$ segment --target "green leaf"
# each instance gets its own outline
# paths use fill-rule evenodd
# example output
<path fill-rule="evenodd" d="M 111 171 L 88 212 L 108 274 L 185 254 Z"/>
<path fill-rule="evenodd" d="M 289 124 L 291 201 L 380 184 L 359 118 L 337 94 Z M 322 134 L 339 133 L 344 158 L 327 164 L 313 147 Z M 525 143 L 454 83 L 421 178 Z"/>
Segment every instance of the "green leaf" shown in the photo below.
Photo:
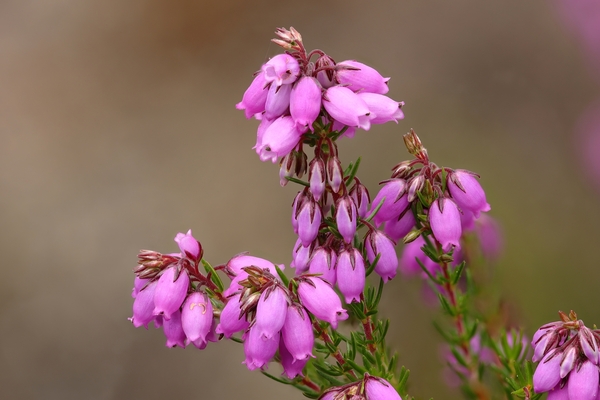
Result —
<path fill-rule="evenodd" d="M 203 259 L 201 261 L 204 268 L 207 274 L 211 276 L 211 281 L 216 285 L 220 292 L 224 292 L 224 287 L 223 283 L 221 279 L 214 269 L 208 262 Z"/>
<path fill-rule="evenodd" d="M 457 311 L 448 301 L 441 293 L 438 293 L 438 297 L 442 306 L 442 307 L 447 314 L 453 317 L 457 315 L 458 315 Z"/>
<path fill-rule="evenodd" d="M 466 261 L 463 261 L 457 266 L 453 273 L 452 284 L 455 285 L 457 284 L 461 276 L 466 264 Z"/>
<path fill-rule="evenodd" d="M 293 383 L 292 381 L 286 378 L 281 377 L 277 377 L 272 375 L 265 371 L 261 371 L 262 374 L 275 381 L 283 384 L 290 385 Z"/>
<path fill-rule="evenodd" d="M 287 180 L 294 183 L 307 187 L 308 187 L 311 185 L 307 182 L 294 177 L 286 177 Z"/>
<path fill-rule="evenodd" d="M 289 285 L 289 280 L 285 274 L 283 272 L 276 264 L 272 264 L 274 265 L 278 275 L 281 280 L 286 287 Z"/>
<path fill-rule="evenodd" d="M 348 175 L 345 171 L 344 173 L 345 177 L 347 174 L 347 181 L 349 185 L 353 180 L 356 175 L 357 172 L 361 162 L 361 157 L 359 157 L 355 163 L 352 165 L 351 163 L 351 169 Z"/>

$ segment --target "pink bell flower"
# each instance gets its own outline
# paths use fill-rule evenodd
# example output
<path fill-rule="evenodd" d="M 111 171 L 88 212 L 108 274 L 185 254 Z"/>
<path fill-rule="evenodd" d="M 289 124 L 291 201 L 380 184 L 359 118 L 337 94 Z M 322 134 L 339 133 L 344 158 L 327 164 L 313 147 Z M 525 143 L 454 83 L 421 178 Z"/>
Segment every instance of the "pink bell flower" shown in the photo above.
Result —
<path fill-rule="evenodd" d="M 415 226 L 416 222 L 413 212 L 409 209 L 402 215 L 398 217 L 387 220 L 385 224 L 384 231 L 391 239 L 397 242 L 404 238 Z"/>
<path fill-rule="evenodd" d="M 480 212 L 488 212 L 491 208 L 487 202 L 485 193 L 475 176 L 467 171 L 457 170 L 449 175 L 447 186 L 453 199 L 460 208 L 471 211 L 478 219 Z"/>
<path fill-rule="evenodd" d="M 313 246 L 312 244 L 306 247 L 303 246 L 301 239 L 298 239 L 294 247 L 293 253 L 292 255 L 293 259 L 290 267 L 296 269 L 296 275 L 299 275 L 307 271 L 309 267 L 309 259 L 310 261 Z"/>
<path fill-rule="evenodd" d="M 303 376 L 302 372 L 307 363 L 309 359 L 308 357 L 303 360 L 295 360 L 286 347 L 283 340 L 280 340 L 279 345 L 279 351 L 280 361 L 283 368 L 283 375 L 290 379 L 293 379 L 297 376 Z"/>
<path fill-rule="evenodd" d="M 158 280 L 154 298 L 155 307 L 153 311 L 154 315 L 162 315 L 166 320 L 170 319 L 172 314 L 176 311 L 178 311 L 187 295 L 187 293 L 189 286 L 189 276 L 184 269 L 175 280 L 176 271 L 176 267 L 170 267 L 165 270 Z"/>
<path fill-rule="evenodd" d="M 343 173 L 343 169 L 340 161 L 338 157 L 330 157 L 327 161 L 327 167 L 326 165 L 327 175 L 327 179 L 329 184 L 331 188 L 334 193 L 338 193 L 343 182 L 344 178 Z"/>
<path fill-rule="evenodd" d="M 257 304 L 255 322 L 253 329 L 260 335 L 263 340 L 267 340 L 272 338 L 280 332 L 285 322 L 289 299 L 285 291 L 280 287 L 276 285 L 264 291 L 261 295 Z"/>
<path fill-rule="evenodd" d="M 157 282 L 152 282 L 138 292 L 133 303 L 133 315 L 130 320 L 136 328 L 143 326 L 148 330 L 148 324 L 155 319 L 154 310 L 154 296 L 157 285 Z"/>
<path fill-rule="evenodd" d="M 346 244 L 352 244 L 356 231 L 357 225 L 357 213 L 356 206 L 350 196 L 344 195 L 338 199 L 336 206 L 336 224 L 339 232 L 342 236 Z"/>
<path fill-rule="evenodd" d="M 556 350 L 547 354 L 537 367 L 533 376 L 533 384 L 535 392 L 539 393 L 548 391 L 554 388 L 560 382 L 560 372 L 561 354 L 556 354 Z"/>
<path fill-rule="evenodd" d="M 589 361 L 585 361 L 579 368 L 575 368 L 570 374 L 568 378 L 568 391 L 569 399 L 586 400 L 593 400 L 597 399 L 599 387 L 599 376 L 600 372 L 597 366 L 593 363 Z"/>
<path fill-rule="evenodd" d="M 338 82 L 344 85 L 348 85 L 349 89 L 355 92 L 361 91 L 382 94 L 386 94 L 389 90 L 387 83 L 390 78 L 385 78 L 376 70 L 369 66 L 354 60 L 346 60 L 337 64 L 336 77 Z M 351 67 L 349 68 L 342 68 L 344 67 Z"/>
<path fill-rule="evenodd" d="M 341 293 L 344 295 L 346 303 L 350 303 L 353 301 L 360 302 L 360 296 L 364 290 L 365 282 L 365 269 L 363 257 L 357 249 L 352 248 L 343 250 L 338 256 L 336 266 L 336 277 L 337 285 Z"/>
<path fill-rule="evenodd" d="M 322 220 L 321 210 L 318 204 L 309 196 L 308 200 L 304 204 L 297 215 L 298 235 L 304 247 L 308 247 L 316 238 L 318 234 Z"/>
<path fill-rule="evenodd" d="M 310 190 L 315 200 L 319 201 L 326 188 L 325 180 L 326 176 L 325 165 L 324 161 L 320 158 L 314 158 L 309 165 L 309 178 Z"/>
<path fill-rule="evenodd" d="M 358 127 L 368 131 L 371 123 L 370 121 L 373 117 L 366 103 L 355 93 L 347 87 L 339 86 L 335 86 L 326 90 L 323 99 L 323 104 L 326 110 L 333 119 L 341 123 L 350 127 Z"/>
<path fill-rule="evenodd" d="M 562 389 L 559 384 L 552 390 L 548 392 L 548 395 L 547 400 L 570 400 L 570 398 L 568 392 L 568 384 L 566 384 Z"/>
<path fill-rule="evenodd" d="M 300 140 L 302 133 L 296 129 L 295 122 L 291 116 L 282 116 L 273 121 L 265 130 L 260 144 L 256 149 L 261 161 L 266 161 L 270 159 L 274 164 L 279 157 L 283 157 L 292 151 L 296 146 Z"/>
<path fill-rule="evenodd" d="M 182 326 L 181 313 L 179 309 L 171 314 L 171 319 L 164 319 L 163 326 L 163 331 L 167 339 L 166 346 L 171 348 L 179 346 L 177 347 L 186 348 L 186 336 Z"/>
<path fill-rule="evenodd" d="M 335 268 L 337 257 L 334 251 L 330 248 L 323 247 L 319 247 L 315 249 L 309 262 L 309 266 L 308 270 L 310 274 L 321 274 L 319 277 L 328 282 L 333 286 L 336 282 L 336 272 Z"/>
<path fill-rule="evenodd" d="M 265 110 L 265 105 L 268 93 L 267 87 L 268 83 L 265 78 L 265 76 L 262 72 L 257 74 L 252 82 L 245 92 L 240 103 L 236 104 L 236 108 L 240 110 L 244 110 L 246 118 L 249 119 L 256 114 L 261 113 Z"/>
<path fill-rule="evenodd" d="M 222 311 L 220 317 L 220 321 L 216 328 L 216 333 L 220 334 L 224 334 L 225 337 L 230 338 L 233 334 L 248 329 L 249 323 L 246 319 L 241 310 L 240 295 L 235 295 L 229 299 Z"/>
<path fill-rule="evenodd" d="M 265 80 L 268 82 L 272 82 L 279 87 L 283 84 L 290 84 L 295 81 L 300 73 L 300 67 L 296 59 L 288 54 L 279 54 L 270 59 L 267 63 L 262 66 L 262 71 L 264 72 Z"/>
<path fill-rule="evenodd" d="M 383 186 L 373 200 L 371 204 L 372 209 L 376 208 L 383 199 L 383 203 L 374 219 L 374 223 L 378 225 L 393 218 L 397 217 L 408 207 L 409 203 L 406 194 L 406 181 L 403 179 L 389 179 Z"/>
<path fill-rule="evenodd" d="M 304 132 L 308 129 L 314 132 L 313 124 L 317 118 L 321 110 L 321 99 L 322 95 L 320 86 L 316 79 L 308 76 L 304 76 L 295 83 L 291 92 L 290 101 L 290 113 L 296 124 L 297 130 Z"/>
<path fill-rule="evenodd" d="M 392 121 L 398 123 L 398 120 L 404 119 L 404 114 L 401 108 L 404 104 L 403 102 L 398 102 L 384 95 L 367 92 L 362 92 L 357 94 L 367 105 L 369 109 L 374 116 L 371 120 L 371 123 L 376 124 L 381 124 Z"/>
<path fill-rule="evenodd" d="M 369 400 L 402 400 L 400 396 L 394 388 L 389 382 L 382 378 L 371 376 L 365 378 L 365 388 L 366 398 Z"/>
<path fill-rule="evenodd" d="M 279 333 L 269 339 L 265 340 L 261 335 L 259 331 L 251 327 L 244 337 L 244 352 L 246 357 L 244 363 L 249 370 L 262 369 L 266 369 L 268 363 L 274 356 L 279 346 L 280 337 Z"/>
<path fill-rule="evenodd" d="M 202 256 L 202 247 L 200 243 L 192 236 L 192 232 L 190 228 L 187 233 L 178 233 L 174 239 L 178 245 L 182 254 L 188 257 L 197 262 Z"/>
<path fill-rule="evenodd" d="M 460 240 L 462 233 L 460 213 L 455 202 L 448 198 L 443 197 L 435 200 L 432 204 L 429 210 L 429 220 L 432 231 L 435 238 L 442 246 L 443 250 L 447 253 L 454 246 L 460 249 Z"/>
<path fill-rule="evenodd" d="M 205 293 L 195 292 L 188 296 L 183 305 L 181 313 L 181 322 L 183 330 L 188 340 L 198 347 L 205 346 L 207 342 L 207 336 L 211 329 L 213 322 L 213 306 Z"/>
<path fill-rule="evenodd" d="M 337 329 L 338 321 L 347 319 L 348 315 L 346 310 L 342 308 L 341 302 L 339 297 L 329 283 L 318 277 L 306 277 L 300 281 L 298 288 L 298 293 L 301 303 L 306 307 L 309 312 L 319 319 L 330 323 L 333 329 Z"/>
<path fill-rule="evenodd" d="M 271 120 L 275 119 L 286 113 L 290 105 L 290 96 L 292 89 L 292 84 L 285 84 L 280 86 L 272 85 L 269 89 L 265 105 L 265 112 L 264 117 Z"/>
<path fill-rule="evenodd" d="M 314 344 L 314 335 L 311 321 L 304 307 L 297 304 L 291 304 L 287 309 L 285 323 L 281 332 L 283 341 L 286 348 L 292 356 L 295 361 L 302 361 L 306 360 L 310 357 L 314 357 L 312 351 Z"/>
<path fill-rule="evenodd" d="M 379 254 L 380 257 L 375 267 L 374 271 L 386 282 L 395 277 L 398 267 L 398 258 L 396 254 L 394 242 L 385 234 L 380 231 L 370 231 L 365 239 L 365 245 L 368 259 L 371 264 Z"/>
<path fill-rule="evenodd" d="M 357 213 L 360 218 L 364 218 L 368 215 L 368 211 L 370 202 L 370 196 L 368 191 L 366 187 L 362 184 L 358 178 L 355 178 L 355 185 L 351 189 L 349 193 L 357 207 Z"/>

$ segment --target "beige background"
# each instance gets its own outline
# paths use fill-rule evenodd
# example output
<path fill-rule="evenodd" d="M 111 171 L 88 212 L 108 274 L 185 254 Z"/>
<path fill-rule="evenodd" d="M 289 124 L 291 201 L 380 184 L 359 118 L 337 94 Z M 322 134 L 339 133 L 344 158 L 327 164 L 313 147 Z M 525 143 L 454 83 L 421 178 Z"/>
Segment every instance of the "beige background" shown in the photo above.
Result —
<path fill-rule="evenodd" d="M 234 108 L 257 68 L 279 49 L 269 43 L 275 26 L 293 26 L 301 31 L 309 48 L 319 47 L 338 60 L 356 58 L 391 76 L 389 96 L 406 102 L 404 122 L 376 127 L 340 144 L 344 164 L 363 154 L 362 179 L 373 191 L 394 164 L 406 158 L 400 135 L 415 127 L 437 163 L 479 171 L 495 216 L 503 223 L 507 250 L 493 278 L 508 301 L 512 315 L 530 334 L 542 323 L 556 319 L 556 310 L 576 309 L 588 324 L 600 322 L 598 311 L 598 190 L 582 175 L 572 131 L 579 114 L 600 94 L 575 41 L 563 28 L 550 1 L 519 1 L 432 0 L 212 1 L 151 0 L 55 1 L 5 0 L 0 3 L 0 236 L 1 264 L 0 295 L 0 397 L 8 399 L 231 399 L 303 398 L 299 394 L 244 368 L 241 345 L 223 342 L 202 351 L 165 348 L 161 331 L 134 329 L 126 319 L 131 313 L 132 270 L 139 248 L 175 251 L 174 234 L 191 228 L 204 245 L 207 259 L 217 265 L 242 250 L 288 264 L 294 239 L 288 216 L 295 188 L 279 188 L 276 166 L 260 162 L 252 149 L 256 124 Z M 436 311 L 422 307 L 418 282 L 397 279 L 388 285 L 382 312 L 394 320 L 389 342 L 401 352 L 401 362 L 412 370 L 412 393 L 426 398 L 457 399 L 440 384 L 439 339 L 428 320 Z"/>

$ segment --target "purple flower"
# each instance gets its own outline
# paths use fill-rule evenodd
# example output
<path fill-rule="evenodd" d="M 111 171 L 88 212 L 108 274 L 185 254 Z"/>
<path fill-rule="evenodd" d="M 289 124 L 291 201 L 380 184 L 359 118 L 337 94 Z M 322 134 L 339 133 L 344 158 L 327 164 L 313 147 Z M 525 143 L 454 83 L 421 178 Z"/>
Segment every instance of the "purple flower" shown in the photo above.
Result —
<path fill-rule="evenodd" d="M 265 80 L 268 82 L 272 82 L 276 85 L 279 86 L 283 84 L 290 84 L 295 81 L 300 73 L 300 67 L 296 59 L 288 54 L 279 54 L 270 59 L 267 63 L 262 66 L 262 71 L 264 72 Z"/>
<path fill-rule="evenodd" d="M 324 280 L 328 282 L 333 286 L 336 282 L 336 272 L 335 268 L 337 256 L 331 248 L 327 247 L 319 247 L 315 249 L 309 262 L 309 274 L 321 274 L 320 277 Z"/>
<path fill-rule="evenodd" d="M 178 346 L 182 348 L 186 347 L 185 340 L 186 342 L 186 336 L 182 326 L 181 313 L 178 309 L 177 311 L 173 312 L 170 319 L 164 319 L 163 326 L 163 331 L 167 339 L 166 346 L 171 348 Z"/>
<path fill-rule="evenodd" d="M 385 78 L 373 68 L 362 63 L 352 60 L 346 60 L 337 64 L 336 73 L 337 81 L 341 84 L 348 85 L 349 89 L 355 92 L 361 91 L 382 94 L 388 93 L 389 89 L 387 83 L 390 78 Z"/>
<path fill-rule="evenodd" d="M 391 179 L 386 182 L 375 197 L 371 204 L 372 209 L 376 208 L 383 199 L 383 203 L 373 221 L 378 225 L 384 222 L 397 217 L 408 207 L 409 203 L 406 195 L 406 181 L 403 179 Z"/>
<path fill-rule="evenodd" d="M 335 84 L 334 79 L 334 71 L 335 63 L 331 57 L 324 55 L 317 60 L 315 64 L 317 72 L 316 77 L 320 84 L 325 88 L 329 88 Z"/>
<path fill-rule="evenodd" d="M 294 121 L 291 116 L 282 116 L 273 121 L 265 130 L 260 145 L 256 149 L 262 162 L 270 159 L 274 164 L 279 157 L 283 157 L 292 151 L 296 146 L 300 140 L 302 132 L 297 130 Z"/>
<path fill-rule="evenodd" d="M 405 245 L 401 256 L 399 260 L 399 268 L 402 273 L 408 276 L 421 273 L 426 275 L 417 261 L 417 258 L 433 276 L 435 276 L 439 267 L 439 265 L 429 258 L 421 249 L 426 243 L 423 237 L 419 236 L 416 240 Z"/>
<path fill-rule="evenodd" d="M 320 158 L 314 158 L 309 165 L 309 178 L 310 190 L 315 200 L 318 201 L 325 190 L 325 180 L 326 176 L 325 165 L 324 161 Z"/>
<path fill-rule="evenodd" d="M 392 121 L 398 123 L 398 119 L 404 119 L 404 114 L 401 109 L 404 103 L 395 101 L 384 95 L 366 92 L 362 92 L 357 94 L 367 105 L 369 109 L 374 116 L 371 120 L 371 123 L 376 124 L 381 124 Z"/>
<path fill-rule="evenodd" d="M 400 396 L 391 384 L 387 381 L 385 379 L 373 376 L 369 376 L 365 378 L 365 388 L 366 398 L 369 400 L 402 400 Z"/>
<path fill-rule="evenodd" d="M 416 223 L 413 212 L 409 208 L 405 213 L 396 218 L 392 218 L 386 221 L 384 231 L 392 240 L 397 241 L 401 240 L 405 236 L 413 229 Z"/>
<path fill-rule="evenodd" d="M 300 209 L 296 218 L 298 226 L 298 235 L 304 247 L 308 247 L 317 237 L 321 223 L 321 211 L 319 205 L 309 196 Z"/>
<path fill-rule="evenodd" d="M 316 79 L 305 75 L 296 82 L 291 92 L 290 105 L 290 113 L 295 122 L 298 130 L 304 132 L 308 129 L 314 132 L 313 125 L 321 110 L 321 99 L 322 95 L 320 86 Z"/>
<path fill-rule="evenodd" d="M 292 253 L 293 260 L 290 266 L 296 269 L 296 275 L 299 275 L 305 272 L 309 267 L 309 262 L 311 255 L 313 245 L 312 244 L 306 247 L 303 246 L 301 239 L 298 239 L 294 247 L 293 255 Z"/>
<path fill-rule="evenodd" d="M 344 249 L 338 256 L 336 266 L 336 275 L 337 285 L 341 293 L 344 295 L 346 303 L 350 303 L 353 301 L 360 302 L 360 296 L 364 290 L 365 280 L 365 270 L 364 261 L 359 251 L 354 248 L 349 249 Z"/>
<path fill-rule="evenodd" d="M 357 207 L 357 213 L 360 218 L 364 218 L 368 215 L 368 211 L 370 202 L 370 196 L 368 191 L 366 187 L 360 182 L 358 178 L 355 178 L 355 184 L 352 188 L 349 193 L 355 203 Z"/>
<path fill-rule="evenodd" d="M 339 232 L 347 244 L 352 244 L 356 230 L 356 226 L 357 222 L 356 218 L 357 214 L 356 206 L 351 197 L 347 195 L 344 195 L 338 199 L 336 206 L 336 223 Z"/>
<path fill-rule="evenodd" d="M 181 316 L 181 323 L 187 339 L 199 348 L 206 345 L 208 335 L 211 329 L 213 322 L 213 306 L 205 293 L 195 292 L 188 296 L 182 307 Z"/>
<path fill-rule="evenodd" d="M 302 372 L 307 363 L 309 359 L 308 357 L 303 360 L 295 360 L 286 347 L 283 340 L 280 340 L 279 345 L 279 351 L 280 361 L 283 368 L 283 374 L 290 379 L 294 379 L 297 375 L 303 376 Z"/>
<path fill-rule="evenodd" d="M 330 323 L 333 329 L 337 329 L 338 321 L 348 319 L 347 311 L 342 308 L 341 302 L 338 296 L 329 283 L 318 277 L 306 277 L 300 281 L 298 288 L 298 294 L 301 302 L 316 318 Z"/>
<path fill-rule="evenodd" d="M 182 254 L 190 258 L 196 262 L 202 257 L 202 249 L 201 244 L 192 236 L 192 232 L 190 228 L 186 234 L 182 233 L 178 233 L 174 239 L 178 245 Z"/>
<path fill-rule="evenodd" d="M 568 385 L 565 385 L 562 389 L 558 384 L 554 389 L 548 392 L 548 395 L 547 400 L 568 400 L 570 399 L 568 393 Z"/>
<path fill-rule="evenodd" d="M 310 357 L 314 357 L 312 353 L 314 342 L 314 334 L 310 318 L 303 307 L 297 304 L 293 304 L 288 307 L 284 325 L 281 332 L 283 341 L 286 348 L 292 356 L 295 361 L 301 361 L 306 360 Z"/>
<path fill-rule="evenodd" d="M 548 391 L 554 388 L 560 382 L 560 367 L 561 357 L 556 350 L 547 354 L 537 367 L 536 371 L 534 372 L 533 379 L 534 390 L 539 393 Z"/>
<path fill-rule="evenodd" d="M 265 365 L 273 358 L 279 346 L 280 337 L 279 333 L 271 338 L 266 340 L 261 336 L 260 332 L 253 327 L 245 334 L 244 345 L 244 352 L 246 357 L 244 362 L 249 370 L 262 369 L 266 369 Z"/>
<path fill-rule="evenodd" d="M 335 86 L 327 89 L 323 98 L 323 104 L 326 110 L 332 118 L 340 122 L 345 125 L 352 127 L 358 127 L 368 131 L 370 127 L 370 121 L 373 117 L 366 103 L 355 93 L 346 87 L 340 86 Z"/>
<path fill-rule="evenodd" d="M 592 400 L 597 399 L 599 384 L 599 368 L 590 361 L 585 361 L 580 367 L 573 370 L 570 374 L 568 380 L 568 391 L 569 399 L 586 400 Z"/>
<path fill-rule="evenodd" d="M 457 170 L 451 173 L 448 179 L 448 188 L 452 197 L 455 202 L 461 209 L 470 211 L 474 214 L 475 218 L 479 217 L 480 212 L 485 212 L 491 209 L 490 205 L 487 203 L 485 193 L 477 180 L 469 171 Z"/>
<path fill-rule="evenodd" d="M 436 240 L 441 244 L 444 251 L 448 252 L 453 246 L 460 247 L 460 240 L 462 233 L 460 213 L 455 202 L 448 198 L 442 197 L 433 202 L 429 210 L 429 220 L 432 232 Z"/>
<path fill-rule="evenodd" d="M 377 255 L 381 255 L 375 267 L 374 271 L 386 282 L 395 277 L 398 267 L 398 258 L 395 251 L 395 244 L 387 235 L 380 231 L 372 230 L 367 235 L 365 239 L 365 244 L 368 260 L 372 264 L 377 256 Z"/>
<path fill-rule="evenodd" d="M 292 91 L 292 84 L 286 84 L 281 86 L 271 85 L 269 89 L 265 105 L 265 112 L 264 117 L 270 120 L 272 120 L 281 116 L 287 111 L 290 104 L 290 95 Z"/>
<path fill-rule="evenodd" d="M 130 319 L 133 324 L 136 328 L 143 326 L 147 329 L 149 323 L 155 319 L 154 310 L 154 298 L 157 282 L 153 282 L 138 292 L 133 304 L 133 315 Z M 136 277 L 136 282 L 138 281 Z"/>
<path fill-rule="evenodd" d="M 255 324 L 252 329 L 258 332 L 264 340 L 270 339 L 279 333 L 283 326 L 286 320 L 286 315 L 288 307 L 288 296 L 282 288 L 276 285 L 266 290 L 261 294 L 256 310 L 256 315 Z"/>
<path fill-rule="evenodd" d="M 223 334 L 229 339 L 234 333 L 239 332 L 248 328 L 249 324 L 241 310 L 240 295 L 237 295 L 230 298 L 220 314 L 220 322 L 216 328 L 216 333 Z"/>
<path fill-rule="evenodd" d="M 276 274 L 276 269 L 274 263 L 268 260 L 259 257 L 251 256 L 246 253 L 242 253 L 235 256 L 229 260 L 225 266 L 229 271 L 235 275 L 237 275 L 241 273 L 245 273 L 242 268 L 251 266 L 255 266 L 264 269 L 268 269 L 271 274 Z M 276 265 L 282 270 L 285 268 L 285 265 L 281 264 Z"/>
<path fill-rule="evenodd" d="M 242 101 L 236 105 L 236 108 L 240 110 L 244 110 L 246 118 L 250 118 L 256 114 L 261 113 L 265 110 L 265 105 L 268 93 L 266 88 L 268 84 L 263 73 L 258 73 L 251 84 L 245 92 Z"/>
<path fill-rule="evenodd" d="M 162 315 L 166 320 L 170 319 L 172 314 L 176 311 L 178 311 L 187 295 L 187 293 L 189 286 L 189 277 L 186 271 L 182 270 L 177 278 L 176 275 L 177 271 L 176 267 L 170 267 L 165 270 L 158 280 L 154 298 L 155 307 L 153 311 L 154 315 Z"/>
<path fill-rule="evenodd" d="M 143 279 L 136 276 L 134 280 L 134 286 L 132 290 L 132 298 L 136 298 L 138 293 L 148 284 L 150 280 L 148 279 Z"/>
<path fill-rule="evenodd" d="M 327 178 L 328 182 L 334 193 L 338 193 L 343 182 L 343 170 L 340 161 L 338 157 L 330 157 L 327 162 L 327 167 L 326 165 L 327 173 Z"/>

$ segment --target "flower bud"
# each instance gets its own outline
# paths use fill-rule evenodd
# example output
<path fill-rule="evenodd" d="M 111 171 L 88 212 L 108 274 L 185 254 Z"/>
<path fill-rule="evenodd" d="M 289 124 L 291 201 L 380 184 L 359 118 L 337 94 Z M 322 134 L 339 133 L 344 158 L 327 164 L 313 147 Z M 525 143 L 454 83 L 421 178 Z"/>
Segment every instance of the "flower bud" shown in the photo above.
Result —
<path fill-rule="evenodd" d="M 337 329 L 338 321 L 348 319 L 347 311 L 342 308 L 341 302 L 337 294 L 329 284 L 319 277 L 306 277 L 300 281 L 298 288 L 298 294 L 301 302 L 308 310 L 312 314 L 319 319 L 330 323 L 333 329 Z"/>
<path fill-rule="evenodd" d="M 415 227 L 416 221 L 413 213 L 411 209 L 407 209 L 405 213 L 400 215 L 398 218 L 394 218 L 387 220 L 385 224 L 384 231 L 391 239 L 397 242 L 403 238 Z"/>
<path fill-rule="evenodd" d="M 154 298 L 155 307 L 153 311 L 154 315 L 162 315 L 167 320 L 171 318 L 171 314 L 179 310 L 187 294 L 189 286 L 189 277 L 185 269 L 180 272 L 178 277 L 175 276 L 177 272 L 176 267 L 170 267 L 165 270 L 158 280 Z"/>
<path fill-rule="evenodd" d="M 294 121 L 291 116 L 282 116 L 273 121 L 265 130 L 260 144 L 256 149 L 261 161 L 266 161 L 270 159 L 274 164 L 279 157 L 283 157 L 292 151 L 301 139 L 302 133 L 296 129 Z"/>
<path fill-rule="evenodd" d="M 149 323 L 155 319 L 154 310 L 154 297 L 157 284 L 156 282 L 152 282 L 138 292 L 133 304 L 133 315 L 130 320 L 136 328 L 143 326 L 147 329 Z"/>
<path fill-rule="evenodd" d="M 302 242 L 299 238 L 294 246 L 294 250 L 292 255 L 293 259 L 290 267 L 296 269 L 296 275 L 299 275 L 305 272 L 309 267 L 309 262 L 311 255 L 313 246 L 312 244 L 306 247 L 302 246 Z"/>
<path fill-rule="evenodd" d="M 316 238 L 322 221 L 321 211 L 319 206 L 310 195 L 299 211 L 297 218 L 298 230 L 298 235 L 304 247 L 308 247 Z"/>
<path fill-rule="evenodd" d="M 376 208 L 381 202 L 383 199 L 383 203 L 373 221 L 378 225 L 393 218 L 398 217 L 409 205 L 406 194 L 406 181 L 402 179 L 389 179 L 380 190 L 374 199 L 371 204 L 372 209 Z"/>
<path fill-rule="evenodd" d="M 448 252 L 453 246 L 460 247 L 460 240 L 462 233 L 460 214 L 456 204 L 451 199 L 442 197 L 433 202 L 429 210 L 429 221 L 435 239 L 441 244 L 444 251 Z"/>
<path fill-rule="evenodd" d="M 195 292 L 188 296 L 183 305 L 181 313 L 181 321 L 183 330 L 189 341 L 193 343 L 198 348 L 207 343 L 207 336 L 211 329 L 213 321 L 213 306 L 205 293 Z"/>
<path fill-rule="evenodd" d="M 322 159 L 318 158 L 314 158 L 309 165 L 309 178 L 310 190 L 315 200 L 318 201 L 325 190 L 325 164 Z"/>
<path fill-rule="evenodd" d="M 548 391 L 554 388 L 560 382 L 560 365 L 561 359 L 560 354 L 556 354 L 556 350 L 547 354 L 537 367 L 537 368 L 533 376 L 533 383 L 535 392 L 539 393 Z"/>
<path fill-rule="evenodd" d="M 338 193 L 343 182 L 343 170 L 339 158 L 335 157 L 330 157 L 327 162 L 327 178 L 328 182 L 334 193 Z"/>
<path fill-rule="evenodd" d="M 174 240 L 179 246 L 181 253 L 186 256 L 197 262 L 202 258 L 203 252 L 201 244 L 192 236 L 192 232 L 190 228 L 186 234 L 180 233 L 177 234 Z"/>
<path fill-rule="evenodd" d="M 333 286 L 336 282 L 336 272 L 335 268 L 337 256 L 331 248 L 327 247 L 319 247 L 315 249 L 309 262 L 309 268 L 308 270 L 310 274 L 321 274 L 319 277 L 328 282 Z"/>
<path fill-rule="evenodd" d="M 341 84 L 348 85 L 349 89 L 355 92 L 361 91 L 382 94 L 388 93 L 389 89 L 387 83 L 390 78 L 385 78 L 373 68 L 369 66 L 354 60 L 346 60 L 337 64 L 336 73 L 336 79 Z"/>
<path fill-rule="evenodd" d="M 290 113 L 296 124 L 297 130 L 304 132 L 308 129 L 314 132 L 313 123 L 317 118 L 321 110 L 321 89 L 319 84 L 314 77 L 304 76 L 295 83 L 291 92 L 290 101 Z"/>
<path fill-rule="evenodd" d="M 355 178 L 355 184 L 352 188 L 349 193 L 356 205 L 357 209 L 358 216 L 361 218 L 367 218 L 370 201 L 370 196 L 368 191 L 366 187 L 360 182 L 358 178 Z"/>
<path fill-rule="evenodd" d="M 333 67 L 335 67 L 335 63 L 331 57 L 325 55 L 318 58 L 316 62 L 316 69 L 321 71 L 317 71 L 316 77 L 319 82 L 323 88 L 329 88 L 335 84 L 334 79 L 334 72 Z"/>
<path fill-rule="evenodd" d="M 299 361 L 306 360 L 310 357 L 314 357 L 312 353 L 314 342 L 314 335 L 311 321 L 303 306 L 296 304 L 288 306 L 284 325 L 282 331 L 282 338 L 286 348 L 292 356 L 295 361 Z"/>
<path fill-rule="evenodd" d="M 400 396 L 390 383 L 387 381 L 385 379 L 373 376 L 369 376 L 365 378 L 365 388 L 366 398 L 369 400 L 402 400 Z"/>
<path fill-rule="evenodd" d="M 386 282 L 395 277 L 398 267 L 398 258 L 395 251 L 395 246 L 392 240 L 386 235 L 380 231 L 369 231 L 365 240 L 365 244 L 368 260 L 372 264 L 377 256 L 377 255 L 381 255 L 375 267 L 374 271 Z"/>
<path fill-rule="evenodd" d="M 353 241 L 357 226 L 356 213 L 357 215 L 356 206 L 351 197 L 347 195 L 343 195 L 337 202 L 336 207 L 336 223 L 339 232 L 347 244 L 351 244 Z"/>
<path fill-rule="evenodd" d="M 280 339 L 279 346 L 279 351 L 280 361 L 283 368 L 283 374 L 290 379 L 294 379 L 297 375 L 303 376 L 302 372 L 307 363 L 309 359 L 308 357 L 303 360 L 295 360 L 286 347 L 283 340 Z"/>
<path fill-rule="evenodd" d="M 365 270 L 364 261 L 359 251 L 354 248 L 349 249 L 344 249 L 338 256 L 336 266 L 336 275 L 337 285 L 341 293 L 344 295 L 346 303 L 350 303 L 353 301 L 360 302 L 360 296 L 364 290 L 365 280 Z"/>
<path fill-rule="evenodd" d="M 381 124 L 392 121 L 398 123 L 398 119 L 404 119 L 404 114 L 401 109 L 404 103 L 395 101 L 384 95 L 367 92 L 361 92 L 357 94 L 367 105 L 367 106 L 374 117 L 371 119 L 371 123 L 376 124 Z"/>

